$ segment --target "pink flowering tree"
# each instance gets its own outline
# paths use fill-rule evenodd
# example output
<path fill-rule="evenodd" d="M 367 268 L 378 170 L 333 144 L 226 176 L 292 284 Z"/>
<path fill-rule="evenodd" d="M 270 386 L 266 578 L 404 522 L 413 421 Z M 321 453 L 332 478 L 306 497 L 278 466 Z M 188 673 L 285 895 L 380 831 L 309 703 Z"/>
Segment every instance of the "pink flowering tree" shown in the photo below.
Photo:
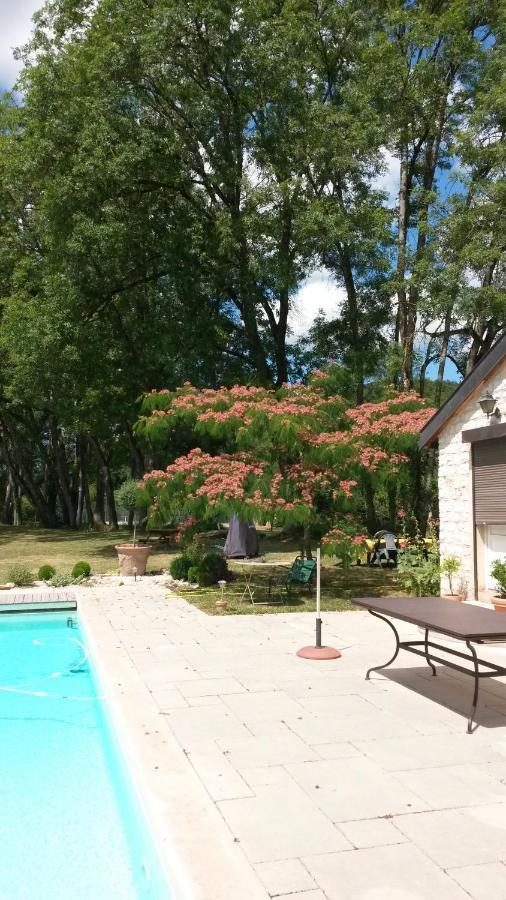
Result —
<path fill-rule="evenodd" d="M 360 502 L 360 483 L 365 472 L 376 480 L 392 478 L 407 461 L 420 429 L 433 412 L 414 392 L 393 394 L 380 403 L 368 403 L 354 409 L 332 390 L 332 371 L 313 373 L 308 385 L 297 384 L 273 391 L 259 387 L 236 386 L 231 388 L 199 389 L 188 383 L 174 391 L 156 391 L 145 397 L 138 431 L 154 442 L 160 442 L 169 448 L 179 433 L 191 434 L 194 445 L 190 452 L 173 460 L 166 468 L 148 473 L 144 479 L 154 521 L 165 522 L 176 514 L 201 523 L 237 514 L 244 519 L 303 527 L 307 545 L 311 534 L 319 538 L 342 520 L 353 538 L 351 522 Z M 219 451 L 205 452 L 200 445 L 219 447 Z"/>

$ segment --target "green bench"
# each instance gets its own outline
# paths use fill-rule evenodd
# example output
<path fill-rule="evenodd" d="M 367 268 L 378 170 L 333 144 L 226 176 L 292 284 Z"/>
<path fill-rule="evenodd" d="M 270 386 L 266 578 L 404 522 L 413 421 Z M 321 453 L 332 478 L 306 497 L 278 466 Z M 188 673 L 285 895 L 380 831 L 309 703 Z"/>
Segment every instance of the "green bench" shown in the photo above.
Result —
<path fill-rule="evenodd" d="M 269 602 L 273 602 L 272 597 L 273 592 L 276 588 L 279 589 L 279 598 L 284 604 L 285 600 L 284 590 L 289 601 L 291 598 L 291 591 L 294 586 L 300 586 L 307 587 L 310 594 L 312 586 L 316 571 L 316 561 L 297 557 L 294 561 L 289 571 L 284 576 L 272 576 L 269 580 Z"/>

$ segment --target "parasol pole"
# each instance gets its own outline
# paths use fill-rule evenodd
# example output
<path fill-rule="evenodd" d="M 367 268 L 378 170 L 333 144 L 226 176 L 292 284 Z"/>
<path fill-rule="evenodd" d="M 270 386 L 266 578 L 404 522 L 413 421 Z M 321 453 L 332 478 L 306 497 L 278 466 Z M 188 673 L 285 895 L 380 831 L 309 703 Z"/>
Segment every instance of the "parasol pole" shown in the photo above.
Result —
<path fill-rule="evenodd" d="M 321 550 L 318 546 L 316 553 L 316 639 L 315 646 L 310 646 L 304 647 L 298 650 L 296 655 L 302 658 L 311 659 L 335 659 L 341 657 L 340 651 L 334 648 L 326 646 L 322 646 L 322 631 L 321 608 Z"/>

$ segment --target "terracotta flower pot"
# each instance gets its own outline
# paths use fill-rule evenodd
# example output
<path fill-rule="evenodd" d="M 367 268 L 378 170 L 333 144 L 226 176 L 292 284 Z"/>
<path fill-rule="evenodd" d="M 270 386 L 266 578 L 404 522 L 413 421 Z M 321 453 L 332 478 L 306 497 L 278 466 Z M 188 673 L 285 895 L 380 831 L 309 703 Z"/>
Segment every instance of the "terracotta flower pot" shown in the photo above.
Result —
<path fill-rule="evenodd" d="M 147 561 L 151 551 L 151 547 L 146 544 L 137 545 L 129 544 L 115 546 L 118 556 L 120 572 L 121 576 L 144 575 L 145 573 Z"/>
<path fill-rule="evenodd" d="M 496 611 L 506 612 L 506 596 L 495 596 L 492 601 Z"/>
<path fill-rule="evenodd" d="M 443 594 L 440 596 L 444 599 L 447 599 L 458 602 L 462 602 L 464 597 L 460 594 Z"/>
<path fill-rule="evenodd" d="M 228 605 L 228 601 L 224 599 L 225 600 L 219 600 L 215 601 L 215 605 L 217 609 L 226 609 Z"/>

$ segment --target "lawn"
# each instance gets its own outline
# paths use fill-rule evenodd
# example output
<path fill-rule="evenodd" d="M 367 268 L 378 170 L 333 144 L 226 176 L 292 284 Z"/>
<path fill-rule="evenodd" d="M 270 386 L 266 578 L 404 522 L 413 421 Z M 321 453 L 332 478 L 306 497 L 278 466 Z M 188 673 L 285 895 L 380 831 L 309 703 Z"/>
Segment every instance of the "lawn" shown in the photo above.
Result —
<path fill-rule="evenodd" d="M 39 528 L 27 529 L 0 525 L 0 581 L 7 581 L 9 566 L 15 562 L 27 566 L 35 575 L 42 564 L 49 563 L 59 572 L 69 571 L 77 561 L 84 560 L 90 563 L 93 573 L 101 574 L 108 573 L 113 574 L 118 572 L 118 563 L 115 548 L 116 544 L 131 540 L 131 534 L 126 530 L 111 532 L 75 531 L 62 529 L 50 530 Z M 162 545 L 155 548 L 148 562 L 148 572 L 164 570 L 169 565 L 169 554 L 166 546 Z M 177 551 L 173 550 L 172 555 Z"/>
<path fill-rule="evenodd" d="M 35 575 L 42 564 L 49 563 L 59 572 L 69 571 L 78 560 L 85 560 L 91 564 L 93 574 L 118 574 L 118 565 L 115 545 L 132 539 L 128 530 L 106 532 L 34 529 L 0 526 L 0 582 L 7 581 L 9 568 L 12 563 L 23 563 Z M 267 531 L 260 534 L 260 558 L 258 564 L 235 561 L 230 562 L 231 579 L 225 590 L 228 606 L 226 614 L 260 614 L 268 612 L 313 610 L 315 605 L 314 591 L 310 596 L 305 588 L 294 591 L 293 602 L 252 605 L 248 597 L 242 601 L 246 575 L 251 575 L 251 587 L 257 601 L 267 598 L 269 578 L 284 576 L 299 550 L 297 541 L 278 532 Z M 385 571 L 359 566 L 343 571 L 332 558 L 322 558 L 322 610 L 345 610 L 353 608 L 349 598 L 355 597 L 399 595 L 405 592 L 396 571 Z M 155 543 L 148 564 L 148 573 L 167 571 L 171 559 L 181 551 L 177 546 Z M 212 588 L 184 592 L 184 598 L 208 614 L 217 614 L 215 603 L 220 596 L 220 590 Z M 210 546 L 217 539 L 215 535 L 206 538 Z"/>

